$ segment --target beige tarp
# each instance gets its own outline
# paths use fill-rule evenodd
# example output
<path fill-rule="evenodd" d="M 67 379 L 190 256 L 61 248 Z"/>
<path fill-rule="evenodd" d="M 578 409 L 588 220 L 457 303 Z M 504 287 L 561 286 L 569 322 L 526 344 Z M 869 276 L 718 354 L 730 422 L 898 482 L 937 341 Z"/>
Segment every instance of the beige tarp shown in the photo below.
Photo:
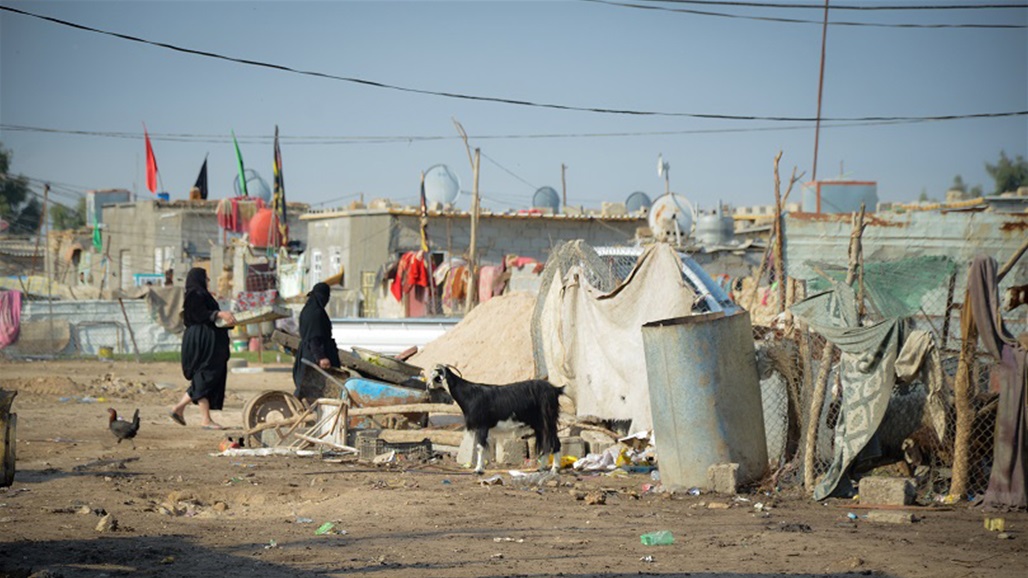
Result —
<path fill-rule="evenodd" d="M 540 316 L 539 328 L 548 377 L 553 384 L 568 386 L 567 392 L 574 402 L 577 416 L 593 416 L 605 419 L 632 419 L 632 431 L 652 428 L 647 375 L 641 330 L 643 323 L 692 314 L 697 295 L 682 279 L 680 258 L 668 244 L 656 244 L 645 251 L 626 280 L 611 292 L 605 294 L 591 286 L 581 266 L 572 266 L 561 280 L 556 279 L 541 290 L 545 300 Z"/>

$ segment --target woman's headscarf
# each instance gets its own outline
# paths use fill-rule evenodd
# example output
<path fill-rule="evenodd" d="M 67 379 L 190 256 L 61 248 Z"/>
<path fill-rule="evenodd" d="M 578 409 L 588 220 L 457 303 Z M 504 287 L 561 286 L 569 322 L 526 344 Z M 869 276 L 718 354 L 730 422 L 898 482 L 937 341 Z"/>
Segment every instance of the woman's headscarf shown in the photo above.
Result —
<path fill-rule="evenodd" d="M 194 325 L 211 322 L 211 315 L 219 309 L 218 303 L 207 289 L 207 272 L 204 268 L 195 267 L 190 270 L 186 278 L 183 312 L 183 319 L 186 326 Z"/>
<path fill-rule="evenodd" d="M 330 288 L 326 283 L 320 282 L 315 284 L 311 291 L 307 294 L 309 298 L 315 298 L 320 306 L 323 308 L 327 306 L 330 298 Z"/>

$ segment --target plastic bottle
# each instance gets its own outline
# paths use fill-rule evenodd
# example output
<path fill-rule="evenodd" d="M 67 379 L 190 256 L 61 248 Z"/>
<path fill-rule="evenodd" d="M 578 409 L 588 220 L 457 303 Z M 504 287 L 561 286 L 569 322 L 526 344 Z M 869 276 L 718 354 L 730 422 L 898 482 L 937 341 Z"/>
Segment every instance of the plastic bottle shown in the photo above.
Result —
<path fill-rule="evenodd" d="M 669 545 L 674 543 L 674 538 L 671 532 L 666 530 L 662 530 L 660 531 L 652 532 L 641 535 L 641 543 L 648 546 L 655 545 Z"/>

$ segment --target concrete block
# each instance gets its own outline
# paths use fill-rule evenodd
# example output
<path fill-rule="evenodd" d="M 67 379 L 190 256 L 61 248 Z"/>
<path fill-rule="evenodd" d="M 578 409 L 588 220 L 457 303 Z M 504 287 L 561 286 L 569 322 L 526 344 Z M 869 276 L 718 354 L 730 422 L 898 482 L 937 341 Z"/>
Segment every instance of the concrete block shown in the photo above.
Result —
<path fill-rule="evenodd" d="M 528 458 L 528 445 L 525 441 L 518 439 L 504 439 L 498 441 L 495 445 L 495 449 L 496 463 L 510 465 L 522 465 Z"/>
<path fill-rule="evenodd" d="M 707 471 L 708 489 L 716 493 L 733 495 L 737 493 L 739 464 L 737 463 L 729 463 L 725 464 L 716 464 L 709 466 Z"/>
<path fill-rule="evenodd" d="M 863 477 L 859 482 L 859 501 L 863 504 L 892 505 L 908 505 L 913 503 L 915 492 L 915 486 L 913 478 L 903 478 L 876 476 Z"/>
<path fill-rule="evenodd" d="M 580 437 L 572 437 L 562 438 L 561 441 L 562 448 L 561 453 L 565 456 L 573 456 L 577 458 L 585 457 L 588 453 L 589 449 L 587 442 Z"/>

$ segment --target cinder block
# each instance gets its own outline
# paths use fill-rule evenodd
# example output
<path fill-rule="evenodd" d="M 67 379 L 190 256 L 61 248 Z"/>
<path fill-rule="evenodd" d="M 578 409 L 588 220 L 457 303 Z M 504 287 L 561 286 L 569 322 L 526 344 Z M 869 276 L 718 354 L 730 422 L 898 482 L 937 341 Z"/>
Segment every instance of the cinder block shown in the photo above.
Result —
<path fill-rule="evenodd" d="M 737 493 L 739 463 L 727 463 L 725 464 L 716 464 L 709 466 L 707 471 L 708 485 L 708 489 L 716 493 L 733 495 Z"/>
<path fill-rule="evenodd" d="M 574 436 L 574 437 L 561 438 L 561 453 L 565 456 L 573 456 L 577 458 L 585 457 L 588 453 L 589 448 L 587 442 L 580 437 Z"/>
<path fill-rule="evenodd" d="M 892 505 L 908 505 L 913 503 L 915 492 L 914 480 L 910 478 L 904 478 L 872 476 L 862 478 L 859 482 L 859 501 L 863 504 Z"/>
<path fill-rule="evenodd" d="M 465 430 L 457 455 L 457 463 L 463 465 L 471 464 L 474 467 L 473 461 L 475 456 L 474 451 L 475 446 L 474 439 L 474 434 Z M 490 444 L 485 453 L 484 458 L 489 462 L 495 461 L 495 453 L 494 449 L 496 445 L 495 440 L 490 440 Z"/>
<path fill-rule="evenodd" d="M 496 463 L 521 466 L 528 457 L 528 445 L 525 441 L 518 439 L 504 439 L 498 441 L 495 445 L 495 449 Z"/>

